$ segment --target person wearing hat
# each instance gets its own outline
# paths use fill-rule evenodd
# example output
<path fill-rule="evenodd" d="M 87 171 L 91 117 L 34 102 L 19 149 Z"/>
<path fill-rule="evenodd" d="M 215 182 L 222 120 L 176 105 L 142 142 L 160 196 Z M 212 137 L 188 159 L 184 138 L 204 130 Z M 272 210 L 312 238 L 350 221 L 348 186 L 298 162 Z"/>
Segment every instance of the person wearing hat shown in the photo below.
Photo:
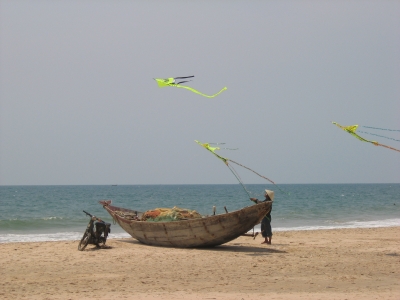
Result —
<path fill-rule="evenodd" d="M 262 236 L 266 239 L 261 243 L 271 244 L 272 235 L 271 220 L 271 216 L 272 206 L 271 204 L 271 209 L 264 217 L 261 222 L 261 230 Z M 249 199 L 257 204 L 266 201 L 272 201 L 274 197 L 274 192 L 266 189 L 265 192 L 265 200 L 261 201 L 255 198 L 251 198 Z"/>

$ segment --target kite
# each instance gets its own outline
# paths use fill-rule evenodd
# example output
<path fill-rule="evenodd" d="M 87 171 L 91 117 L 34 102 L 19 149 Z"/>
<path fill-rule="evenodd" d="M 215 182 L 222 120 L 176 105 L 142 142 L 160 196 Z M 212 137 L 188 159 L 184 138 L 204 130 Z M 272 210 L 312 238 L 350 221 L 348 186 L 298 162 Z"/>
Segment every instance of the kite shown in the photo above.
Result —
<path fill-rule="evenodd" d="M 247 194 L 248 194 L 249 198 L 251 198 L 250 194 L 245 187 L 238 174 L 229 163 L 230 162 L 231 162 L 244 168 L 248 170 L 265 179 L 275 185 L 277 185 L 273 181 L 249 168 L 245 166 L 230 159 L 223 157 L 216 153 L 215 152 L 216 150 L 220 150 L 222 148 L 218 147 L 213 147 L 209 144 L 215 144 L 213 143 L 202 143 L 196 140 L 194 141 L 209 151 L 213 154 L 219 159 L 223 161 L 228 167 L 237 179 Z M 234 149 L 225 148 L 223 149 L 235 150 L 237 149 Z M 280 191 L 281 189 L 277 186 Z"/>
<path fill-rule="evenodd" d="M 187 80 L 176 82 L 176 80 L 186 79 L 195 77 L 193 76 L 188 76 L 184 77 L 179 77 L 162 79 L 154 78 L 154 80 L 156 80 L 159 87 L 165 87 L 169 86 L 188 89 L 193 92 L 203 96 L 205 97 L 212 98 L 218 95 L 224 91 L 228 89 L 225 87 L 222 89 L 217 93 L 213 95 L 207 95 L 200 92 L 192 88 L 187 86 L 181 85 L 179 84 L 183 83 L 191 81 L 192 80 Z"/>
<path fill-rule="evenodd" d="M 386 145 L 381 144 L 376 141 L 368 140 L 358 135 L 356 132 L 358 125 L 345 126 L 341 126 L 341 125 L 335 122 L 331 122 L 335 125 L 340 128 L 349 133 L 358 139 L 365 142 L 371 143 L 376 146 L 380 146 L 393 150 L 400 152 L 400 150 L 396 149 Z M 370 127 L 364 126 L 362 127 L 368 128 L 384 130 L 395 131 L 400 131 L 398 130 L 393 130 Z M 374 134 L 372 134 L 378 136 L 388 138 L 388 137 L 383 136 Z M 388 139 L 391 139 L 397 141 L 399 141 L 391 138 Z M 367 132 L 361 132 L 363 133 L 367 133 Z M 372 133 L 368 133 L 369 134 L 371 134 Z"/>
<path fill-rule="evenodd" d="M 228 159 L 219 155 L 214 151 L 219 150 L 222 148 L 218 147 L 211 147 L 210 144 L 215 144 L 213 143 L 202 143 L 196 140 L 195 141 L 195 142 L 202 146 L 213 154 L 218 158 L 223 161 L 227 166 L 228 164 Z"/>

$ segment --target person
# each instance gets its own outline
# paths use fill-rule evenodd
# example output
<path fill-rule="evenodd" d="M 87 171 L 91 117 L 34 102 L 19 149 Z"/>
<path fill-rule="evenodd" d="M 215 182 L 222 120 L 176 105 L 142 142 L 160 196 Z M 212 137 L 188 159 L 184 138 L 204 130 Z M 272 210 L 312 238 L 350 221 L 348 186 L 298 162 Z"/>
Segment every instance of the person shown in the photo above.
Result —
<path fill-rule="evenodd" d="M 262 236 L 266 239 L 261 243 L 264 244 L 271 244 L 272 237 L 271 218 L 272 205 L 271 204 L 271 209 L 264 217 L 261 222 L 261 230 Z M 251 198 L 249 199 L 257 204 L 266 201 L 272 201 L 274 197 L 274 192 L 266 189 L 265 192 L 265 198 L 262 202 L 256 198 Z"/>

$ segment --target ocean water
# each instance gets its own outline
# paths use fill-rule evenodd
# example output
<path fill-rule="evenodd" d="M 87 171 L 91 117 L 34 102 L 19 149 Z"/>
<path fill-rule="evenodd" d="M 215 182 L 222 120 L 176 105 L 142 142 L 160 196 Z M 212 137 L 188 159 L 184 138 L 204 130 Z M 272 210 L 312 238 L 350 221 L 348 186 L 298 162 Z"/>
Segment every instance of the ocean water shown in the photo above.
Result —
<path fill-rule="evenodd" d="M 36 241 L 79 240 L 82 236 L 89 219 L 82 211 L 86 210 L 111 224 L 113 220 L 97 201 L 107 199 L 112 200 L 114 205 L 140 211 L 144 211 L 158 207 L 169 207 L 178 206 L 182 208 L 194 209 L 204 215 L 211 215 L 215 205 L 218 213 L 225 213 L 224 205 L 230 212 L 253 204 L 240 185 L 235 185 L 148 185 L 86 186 L 0 186 L 0 243 Z M 263 189 L 275 190 L 275 195 L 272 213 L 272 231 L 348 228 L 360 228 L 400 226 L 400 184 L 300 184 L 292 185 L 288 184 L 277 187 L 273 185 L 245 185 L 252 197 L 263 199 Z M 116 224 L 112 224 L 111 231 L 109 238 L 130 237 Z M 254 229 L 259 232 L 259 225 Z"/>

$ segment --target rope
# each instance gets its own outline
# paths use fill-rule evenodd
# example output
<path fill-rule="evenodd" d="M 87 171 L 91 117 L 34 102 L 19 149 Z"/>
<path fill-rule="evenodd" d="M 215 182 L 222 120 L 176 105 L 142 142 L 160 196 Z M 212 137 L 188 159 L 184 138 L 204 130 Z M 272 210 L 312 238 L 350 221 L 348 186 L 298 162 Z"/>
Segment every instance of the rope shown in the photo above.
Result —
<path fill-rule="evenodd" d="M 373 127 L 367 126 L 363 126 L 361 127 L 367 128 L 380 130 L 391 131 L 396 131 L 400 132 L 400 130 L 388 129 Z"/>
<path fill-rule="evenodd" d="M 238 165 L 251 171 L 261 177 L 267 180 L 275 185 L 275 184 L 276 183 L 271 180 L 263 176 L 251 169 L 232 160 L 229 159 L 229 161 L 230 161 Z"/>
<path fill-rule="evenodd" d="M 231 169 L 231 167 L 228 163 L 227 165 L 231 172 L 232 172 L 239 182 L 249 197 L 250 199 L 251 197 L 249 193 L 240 179 L 240 178 L 236 172 L 235 170 L 234 172 L 233 166 Z"/>
<path fill-rule="evenodd" d="M 291 194 L 289 193 L 288 193 L 283 190 L 277 185 L 276 184 L 275 182 L 264 176 L 249 168 L 241 164 L 229 159 L 229 161 L 230 161 L 248 170 L 265 179 L 273 184 L 281 191 L 289 195 Z"/>
<path fill-rule="evenodd" d="M 385 138 L 396 141 L 400 142 L 400 140 L 399 140 L 392 138 L 380 135 L 367 132 L 360 131 L 358 132 L 372 135 Z"/>

